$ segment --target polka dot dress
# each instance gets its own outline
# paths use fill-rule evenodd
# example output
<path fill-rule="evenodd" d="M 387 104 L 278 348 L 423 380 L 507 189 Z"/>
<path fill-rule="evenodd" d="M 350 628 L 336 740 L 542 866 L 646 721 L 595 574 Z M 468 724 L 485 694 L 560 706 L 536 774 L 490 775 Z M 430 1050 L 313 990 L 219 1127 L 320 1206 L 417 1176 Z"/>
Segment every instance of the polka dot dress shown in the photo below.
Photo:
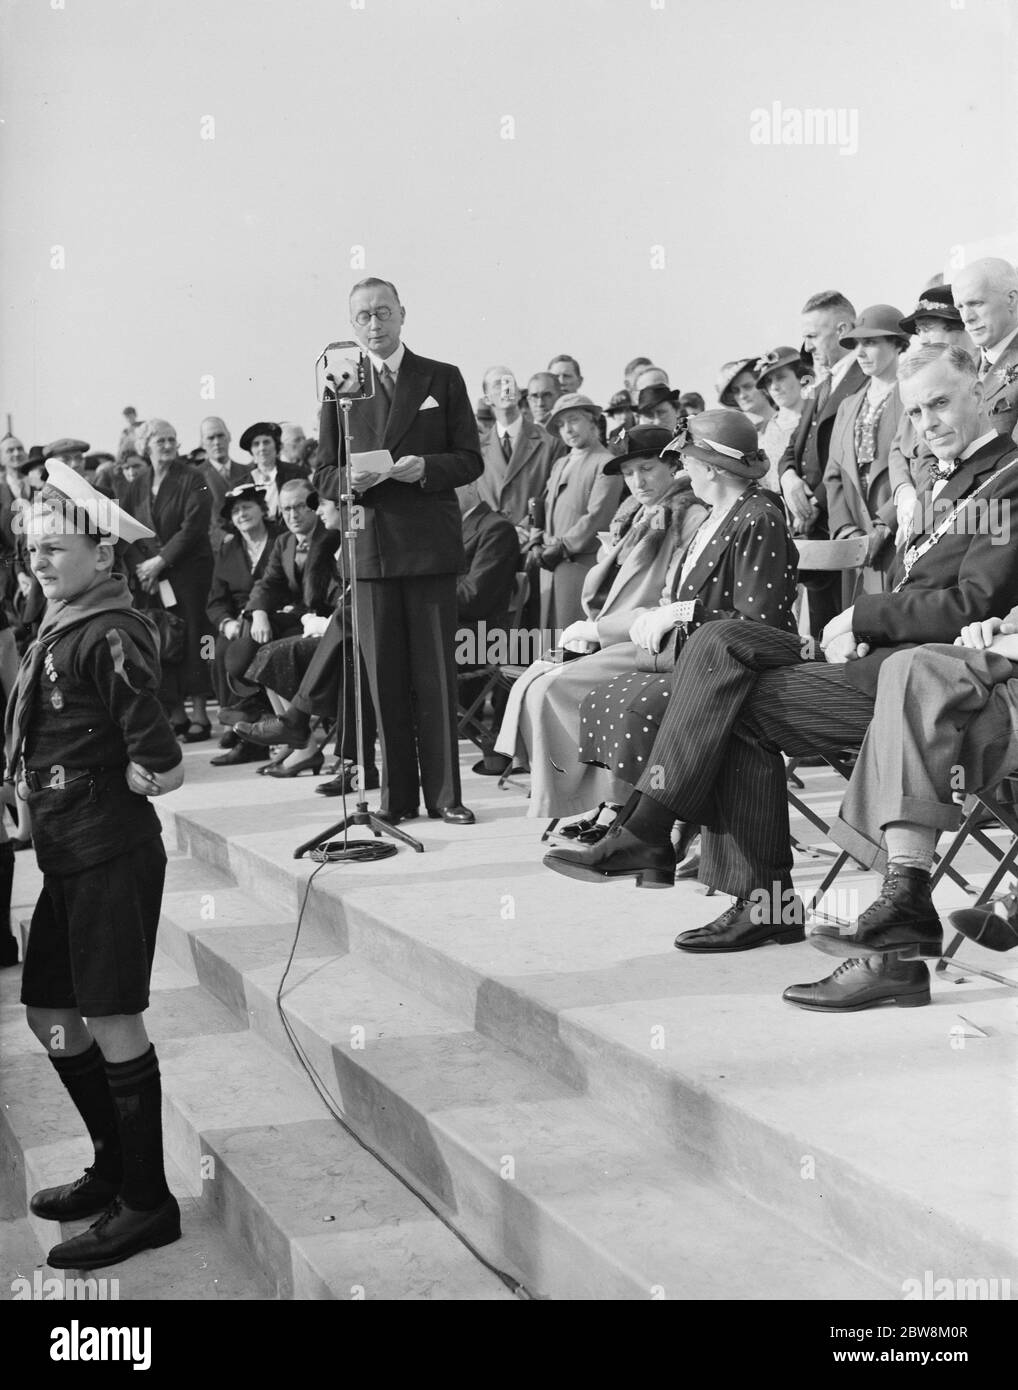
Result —
<path fill-rule="evenodd" d="M 604 766 L 627 782 L 636 783 L 648 764 L 650 752 L 671 693 L 672 677 L 633 671 L 596 687 L 585 698 L 580 709 L 579 761 Z"/>

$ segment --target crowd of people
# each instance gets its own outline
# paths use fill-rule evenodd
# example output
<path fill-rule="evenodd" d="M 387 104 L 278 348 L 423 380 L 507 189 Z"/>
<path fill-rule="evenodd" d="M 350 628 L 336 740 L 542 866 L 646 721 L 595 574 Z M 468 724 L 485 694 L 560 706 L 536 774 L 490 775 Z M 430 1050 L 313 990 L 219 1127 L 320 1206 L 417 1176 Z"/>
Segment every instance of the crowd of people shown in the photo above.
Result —
<path fill-rule="evenodd" d="M 859 861 L 884 871 L 881 895 L 851 923 L 813 927 L 811 943 L 843 961 L 829 977 L 785 990 L 790 1004 L 830 1012 L 929 1002 L 928 958 L 943 948 L 930 882 L 938 834 L 959 825 L 957 768 L 974 791 L 1018 768 L 1018 551 L 1009 524 L 1018 489 L 1018 271 L 989 258 L 923 288 L 910 315 L 885 302 L 858 310 L 841 291 L 813 293 L 801 308 L 801 342 L 731 359 L 720 370 L 714 407 L 645 357 L 633 358 L 605 407 L 586 395 L 579 361 L 562 353 L 523 382 L 504 364 L 487 369 L 475 408 L 457 367 L 417 355 L 401 341 L 406 312 L 394 284 L 371 276 L 353 287 L 348 308 L 370 388 L 341 403 L 327 391 L 314 439 L 293 423 L 255 421 L 240 434 L 241 464 L 223 419 L 204 419 L 198 448 L 183 457 L 172 423 L 128 409 L 116 453 L 96 454 L 74 437 L 27 449 L 12 434 L 0 441 L 0 676 L 7 699 L 5 805 L 18 808 L 16 839 L 32 835 L 44 878 L 24 966 L 22 1002 L 95 1143 L 95 1162 L 78 1181 L 34 1195 L 32 1211 L 53 1220 L 104 1212 L 93 1228 L 50 1253 L 57 1266 L 93 1268 L 179 1236 L 179 1214 L 163 1175 L 158 1066 L 143 1026 L 165 860 L 155 813 L 135 806 L 180 784 L 181 744 L 210 740 L 218 709 L 222 765 L 248 763 L 276 778 L 323 771 L 328 740 L 335 744 L 326 795 L 380 789 L 380 817 L 394 826 L 422 814 L 462 827 L 476 820 L 460 795 L 459 736 L 464 702 L 477 711 L 482 774 L 530 769 L 530 815 L 563 821 L 545 865 L 578 881 L 665 888 L 691 875 L 735 900 L 715 921 L 675 939 L 686 955 L 741 952 L 805 939 L 804 912 L 794 890 L 784 757 L 856 759 L 833 837 Z M 961 931 L 996 950 L 1018 946 L 1018 905 L 1013 896 L 954 916 Z M 490 656 L 489 636 L 516 628 L 543 635 L 541 655 L 521 672 Z M 841 569 L 803 566 L 804 542 L 855 540 L 858 562 Z M 15 843 L 0 824 L 0 908 L 10 897 Z M 18 960 L 14 936 L 0 935 L 0 964 Z M 364 688 L 362 758 L 352 692 Z M 357 583 L 352 587 L 342 536 L 352 537 Z"/>

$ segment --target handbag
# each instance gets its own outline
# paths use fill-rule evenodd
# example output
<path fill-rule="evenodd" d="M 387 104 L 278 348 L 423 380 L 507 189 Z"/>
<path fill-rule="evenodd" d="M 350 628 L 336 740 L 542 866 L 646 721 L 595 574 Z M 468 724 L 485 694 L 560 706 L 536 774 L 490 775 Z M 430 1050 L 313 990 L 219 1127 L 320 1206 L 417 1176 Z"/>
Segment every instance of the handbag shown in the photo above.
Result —
<path fill-rule="evenodd" d="M 637 648 L 636 670 L 642 672 L 660 674 L 668 674 L 674 671 L 678 655 L 682 648 L 689 633 L 689 625 L 682 623 L 675 629 L 666 646 L 656 653 L 643 648 Z"/>
<path fill-rule="evenodd" d="M 164 608 L 160 607 L 147 610 L 146 614 L 156 627 L 159 637 L 160 661 L 163 666 L 173 666 L 181 663 L 185 655 L 186 624 L 178 614 Z"/>

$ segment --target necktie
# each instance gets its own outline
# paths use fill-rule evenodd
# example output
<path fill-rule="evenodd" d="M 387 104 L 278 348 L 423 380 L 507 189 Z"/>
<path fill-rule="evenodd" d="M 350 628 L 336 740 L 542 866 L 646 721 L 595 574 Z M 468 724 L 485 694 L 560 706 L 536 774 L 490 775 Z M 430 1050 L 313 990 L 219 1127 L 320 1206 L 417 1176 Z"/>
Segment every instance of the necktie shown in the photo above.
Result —
<path fill-rule="evenodd" d="M 308 556 L 309 542 L 307 538 L 303 538 L 298 541 L 295 552 L 295 566 L 298 573 L 302 573 Z"/>
<path fill-rule="evenodd" d="M 501 436 L 501 446 L 504 457 L 508 464 L 511 457 L 513 449 L 512 441 L 507 431 Z"/>
<path fill-rule="evenodd" d="M 958 459 L 950 460 L 934 460 L 931 464 L 930 475 L 932 479 L 931 497 L 935 499 L 940 493 L 958 466 Z"/>
<path fill-rule="evenodd" d="M 990 371 L 992 366 L 984 350 L 980 356 L 980 365 L 978 375 L 978 380 L 983 381 Z"/>
<path fill-rule="evenodd" d="M 394 392 L 394 380 L 391 372 L 386 363 L 383 365 L 378 375 L 379 383 L 383 394 L 388 404 L 391 405 Z"/>
<path fill-rule="evenodd" d="M 820 384 L 817 389 L 816 398 L 816 407 L 813 418 L 818 419 L 827 403 L 831 392 L 831 378 L 828 374 Z"/>

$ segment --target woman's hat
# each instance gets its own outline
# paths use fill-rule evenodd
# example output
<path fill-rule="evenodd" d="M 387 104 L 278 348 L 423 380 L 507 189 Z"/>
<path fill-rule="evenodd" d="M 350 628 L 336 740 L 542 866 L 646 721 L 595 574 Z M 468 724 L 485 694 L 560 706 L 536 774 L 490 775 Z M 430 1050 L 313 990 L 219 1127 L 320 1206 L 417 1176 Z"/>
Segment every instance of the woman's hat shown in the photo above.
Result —
<path fill-rule="evenodd" d="M 769 465 L 767 457 L 759 448 L 756 427 L 741 410 L 727 408 L 718 408 L 693 415 L 662 451 L 662 457 L 672 454 L 690 455 L 702 462 L 748 480 L 758 479 L 767 473 Z"/>
<path fill-rule="evenodd" d="M 220 509 L 220 517 L 224 523 L 229 523 L 232 518 L 232 510 L 237 503 L 249 501 L 257 503 L 267 516 L 268 508 L 266 493 L 266 489 L 250 482 L 239 485 L 226 493 Z"/>
<path fill-rule="evenodd" d="M 903 338 L 907 336 L 901 328 L 902 313 L 894 306 L 887 304 L 877 304 L 862 310 L 854 326 L 847 335 L 839 339 L 841 346 L 848 348 L 855 348 L 859 342 L 884 337 Z"/>
<path fill-rule="evenodd" d="M 910 315 L 899 320 L 899 328 L 904 334 L 913 335 L 917 331 L 916 320 L 923 317 L 940 319 L 958 329 L 963 329 L 963 324 L 960 312 L 954 304 L 950 285 L 931 286 L 921 293 L 917 306 Z"/>
<path fill-rule="evenodd" d="M 785 366 L 800 367 L 800 375 L 809 370 L 807 364 L 803 362 L 800 352 L 791 346 L 781 346 L 760 357 L 755 363 L 753 369 L 755 373 L 757 387 L 762 387 L 765 380 L 771 373 Z"/>
<path fill-rule="evenodd" d="M 44 451 L 42 446 L 38 445 L 32 445 L 29 450 L 25 460 L 19 465 L 17 471 L 21 474 L 25 474 L 35 468 L 44 466 L 46 462 Z"/>
<path fill-rule="evenodd" d="M 242 435 L 239 442 L 241 448 L 250 453 L 254 439 L 260 436 L 269 436 L 273 438 L 278 448 L 281 443 L 281 428 L 278 423 L 270 422 L 257 422 L 246 429 Z"/>
<path fill-rule="evenodd" d="M 583 410 L 590 414 L 595 421 L 599 418 L 602 412 L 600 407 L 584 394 L 577 392 L 565 394 L 558 398 L 545 424 L 546 430 L 560 416 L 568 410 Z"/>
<path fill-rule="evenodd" d="M 756 358 L 748 357 L 727 362 L 721 367 L 716 389 L 720 405 L 732 408 L 737 408 L 731 389 L 732 383 L 743 372 L 748 369 L 752 370 Z"/>
<path fill-rule="evenodd" d="M 637 413 L 646 413 L 663 403 L 677 404 L 679 399 L 679 391 L 671 390 L 663 384 L 655 384 L 641 389 L 638 396 L 636 407 Z"/>
<path fill-rule="evenodd" d="M 624 445 L 627 452 L 612 459 L 602 470 L 605 475 L 620 474 L 624 462 L 646 458 L 663 457 L 663 451 L 674 436 L 670 430 L 656 425 L 637 425 L 617 436 L 617 441 Z"/>
<path fill-rule="evenodd" d="M 630 394 L 626 389 L 614 392 L 604 410 L 605 415 L 610 416 L 629 412 L 634 409 Z"/>
<path fill-rule="evenodd" d="M 69 466 L 56 459 L 48 459 L 47 464 L 47 486 L 62 495 L 68 502 L 67 515 L 75 530 L 129 543 L 137 540 L 155 538 L 155 533 L 132 516 L 113 500 L 95 488 Z M 74 511 L 83 515 L 90 525 L 86 528 L 73 518 Z M 42 503 L 43 508 L 52 507 L 52 503 Z"/>

